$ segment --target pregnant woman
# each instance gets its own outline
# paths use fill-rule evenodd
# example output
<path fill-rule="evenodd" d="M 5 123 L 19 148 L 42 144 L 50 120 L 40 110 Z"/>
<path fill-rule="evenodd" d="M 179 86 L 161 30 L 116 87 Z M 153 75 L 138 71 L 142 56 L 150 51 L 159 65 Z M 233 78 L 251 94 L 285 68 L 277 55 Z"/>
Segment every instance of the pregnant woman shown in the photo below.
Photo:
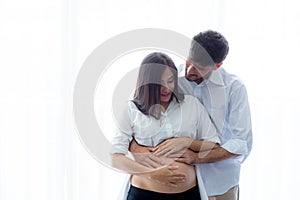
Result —
<path fill-rule="evenodd" d="M 130 187 L 125 196 L 129 200 L 180 200 L 184 199 L 189 200 L 201 200 L 207 199 L 206 193 L 200 175 L 196 173 L 195 166 L 185 164 L 166 158 L 164 160 L 164 165 L 155 169 L 142 165 L 127 156 L 130 143 L 133 139 L 140 145 L 153 147 L 170 138 L 175 138 L 186 147 L 195 151 L 199 151 L 211 149 L 218 145 L 219 140 L 215 128 L 211 122 L 209 117 L 204 108 L 195 97 L 181 94 L 178 90 L 177 82 L 178 78 L 177 68 L 171 58 L 165 54 L 160 52 L 155 52 L 146 56 L 142 62 L 140 67 L 135 91 L 133 100 L 129 101 L 122 119 L 118 125 L 118 131 L 112 142 L 112 166 L 127 173 L 131 174 L 130 181 Z"/>

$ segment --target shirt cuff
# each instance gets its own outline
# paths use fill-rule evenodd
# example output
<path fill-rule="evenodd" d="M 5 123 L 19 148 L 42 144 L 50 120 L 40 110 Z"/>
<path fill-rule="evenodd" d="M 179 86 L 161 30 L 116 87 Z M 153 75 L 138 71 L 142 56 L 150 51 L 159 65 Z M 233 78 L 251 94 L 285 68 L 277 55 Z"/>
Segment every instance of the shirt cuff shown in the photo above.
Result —
<path fill-rule="evenodd" d="M 112 145 L 112 147 L 110 153 L 111 154 L 120 153 L 126 155 L 128 154 L 128 148 L 124 147 L 123 147 L 120 145 Z"/>
<path fill-rule="evenodd" d="M 209 138 L 205 139 L 205 141 L 208 141 L 220 144 L 221 142 L 218 136 L 216 136 Z"/>
<path fill-rule="evenodd" d="M 246 141 L 238 139 L 233 139 L 228 141 L 222 145 L 220 146 L 225 149 L 229 152 L 234 154 L 245 155 L 245 156 L 249 154 L 247 143 Z"/>

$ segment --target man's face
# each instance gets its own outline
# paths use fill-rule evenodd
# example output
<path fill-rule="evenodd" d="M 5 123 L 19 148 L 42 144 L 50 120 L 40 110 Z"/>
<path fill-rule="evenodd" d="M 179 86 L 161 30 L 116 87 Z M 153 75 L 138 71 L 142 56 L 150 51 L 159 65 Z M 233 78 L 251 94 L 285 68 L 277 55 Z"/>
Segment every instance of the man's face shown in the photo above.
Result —
<path fill-rule="evenodd" d="M 218 68 L 217 66 L 202 66 L 201 64 L 193 62 L 189 60 L 187 60 L 186 63 L 186 69 L 185 76 L 187 80 L 195 82 L 198 84 L 200 84 L 204 79 L 208 79 L 212 72 L 214 70 Z"/>

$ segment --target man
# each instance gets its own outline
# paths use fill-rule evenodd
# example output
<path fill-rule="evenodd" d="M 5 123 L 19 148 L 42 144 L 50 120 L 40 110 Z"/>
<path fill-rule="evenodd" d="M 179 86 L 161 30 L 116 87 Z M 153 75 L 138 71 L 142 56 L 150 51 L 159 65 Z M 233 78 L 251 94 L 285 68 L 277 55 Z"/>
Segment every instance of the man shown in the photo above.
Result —
<path fill-rule="evenodd" d="M 235 76 L 226 72 L 223 68 L 220 68 L 228 53 L 229 49 L 228 43 L 224 36 L 217 32 L 209 30 L 201 33 L 194 36 L 186 64 L 186 68 L 185 77 L 180 77 L 179 82 L 179 86 L 185 94 L 194 95 L 203 104 L 210 116 L 213 123 L 218 131 L 221 142 L 220 147 L 204 152 L 194 152 L 190 150 L 185 151 L 177 160 L 188 164 L 201 164 L 200 168 L 204 184 L 208 195 L 211 200 L 235 200 L 239 199 L 239 180 L 241 163 L 246 159 L 250 152 L 252 147 L 252 131 L 250 113 L 246 88 L 242 82 Z M 151 165 L 155 166 L 156 156 L 160 156 L 164 154 L 173 155 L 178 153 L 170 149 L 172 142 L 171 138 L 155 148 L 155 153 L 148 160 Z M 132 145 L 131 151 L 136 152 L 136 145 Z"/>

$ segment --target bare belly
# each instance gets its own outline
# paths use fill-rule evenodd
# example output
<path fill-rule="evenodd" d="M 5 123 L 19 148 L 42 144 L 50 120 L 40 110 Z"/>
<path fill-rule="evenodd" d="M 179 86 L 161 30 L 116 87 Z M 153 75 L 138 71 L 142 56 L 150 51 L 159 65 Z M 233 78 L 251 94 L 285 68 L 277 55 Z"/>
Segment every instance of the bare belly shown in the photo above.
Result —
<path fill-rule="evenodd" d="M 195 186 L 196 184 L 196 174 L 194 166 L 188 165 L 183 163 L 175 162 L 171 165 L 178 166 L 177 172 L 186 174 L 186 181 L 177 184 L 177 187 L 173 187 L 165 184 L 166 183 L 161 183 L 156 180 L 151 179 L 144 177 L 133 175 L 132 174 L 131 180 L 131 184 L 136 187 L 147 190 L 163 193 L 178 193 L 183 192 Z"/>

